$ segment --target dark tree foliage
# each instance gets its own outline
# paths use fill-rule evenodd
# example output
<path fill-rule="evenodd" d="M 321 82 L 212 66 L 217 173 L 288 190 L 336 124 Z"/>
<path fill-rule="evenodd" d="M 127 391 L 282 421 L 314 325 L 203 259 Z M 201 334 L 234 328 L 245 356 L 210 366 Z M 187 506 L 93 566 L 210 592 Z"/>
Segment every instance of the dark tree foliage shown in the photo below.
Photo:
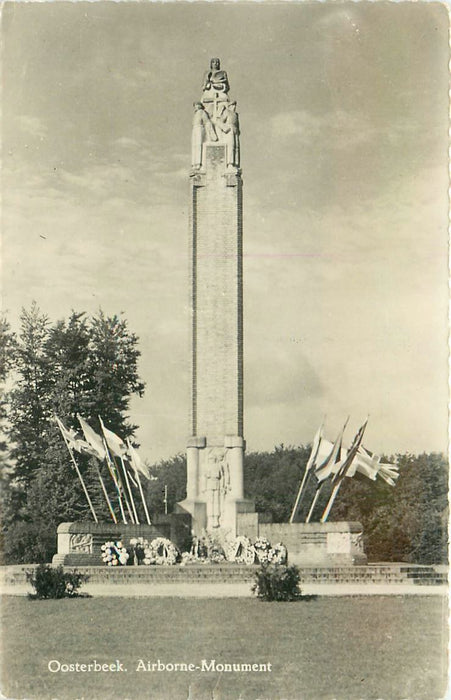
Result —
<path fill-rule="evenodd" d="M 5 432 L 10 445 L 9 456 L 12 467 L 4 474 L 3 512 L 2 531 L 6 534 L 4 547 L 6 561 L 48 561 L 55 551 L 57 525 L 61 522 L 92 517 L 66 447 L 54 419 L 54 413 L 70 428 L 79 429 L 77 413 L 81 414 L 96 431 L 100 432 L 99 415 L 112 430 L 124 437 L 132 437 L 136 427 L 128 421 L 127 412 L 131 396 L 143 394 L 144 386 L 138 375 L 137 365 L 140 353 L 137 347 L 138 338 L 128 330 L 127 321 L 116 316 L 108 317 L 101 311 L 90 319 L 83 313 L 72 312 L 68 320 L 61 320 L 52 324 L 34 303 L 30 310 L 22 310 L 20 334 L 15 338 L 5 328 L 0 334 L 0 371 L 7 347 L 9 363 L 4 375 L 9 371 L 12 388 L 5 395 Z M 111 519 L 98 479 L 99 469 L 113 498 L 114 487 L 105 466 L 86 455 L 76 456 L 99 519 Z"/>
<path fill-rule="evenodd" d="M 332 519 L 358 520 L 364 526 L 364 539 L 366 552 L 371 561 L 403 561 L 427 564 L 447 562 L 448 479 L 448 464 L 441 454 L 434 453 L 422 455 L 396 455 L 400 471 L 400 476 L 394 488 L 378 480 L 375 484 L 360 476 L 346 479 L 332 511 Z"/>
<path fill-rule="evenodd" d="M 24 487 L 28 487 L 33 473 L 42 466 L 42 459 L 48 445 L 48 433 L 50 424 L 51 406 L 52 369 L 45 351 L 45 346 L 49 328 L 48 318 L 40 312 L 36 304 L 32 304 L 30 311 L 23 310 L 21 318 L 21 331 L 14 345 L 11 362 L 15 383 L 7 398 L 8 404 L 8 436 L 11 442 L 10 456 L 14 463 L 14 474 L 16 479 L 23 483 Z"/>
<path fill-rule="evenodd" d="M 245 497 L 255 499 L 256 511 L 270 513 L 274 522 L 285 522 L 289 520 L 294 501 L 293 494 L 296 495 L 300 481 L 300 476 L 303 472 L 309 456 L 309 449 L 304 447 L 285 447 L 281 444 L 270 453 L 266 452 L 249 453 L 245 457 L 244 482 Z"/>
<path fill-rule="evenodd" d="M 162 461 L 150 468 L 150 480 L 146 482 L 146 500 L 149 505 L 149 509 L 152 514 L 159 514 L 165 512 L 164 496 L 165 494 L 165 486 L 167 486 L 167 507 L 169 513 L 173 512 L 176 503 L 186 498 L 186 456 L 181 454 L 170 459 Z"/>

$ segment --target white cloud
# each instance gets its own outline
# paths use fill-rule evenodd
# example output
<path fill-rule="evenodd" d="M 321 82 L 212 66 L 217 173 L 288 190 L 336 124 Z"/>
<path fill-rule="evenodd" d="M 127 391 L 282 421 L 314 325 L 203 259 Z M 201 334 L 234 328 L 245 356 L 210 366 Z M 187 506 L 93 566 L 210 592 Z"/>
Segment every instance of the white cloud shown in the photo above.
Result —
<path fill-rule="evenodd" d="M 320 141 L 326 142 L 337 148 L 348 148 L 368 141 L 374 138 L 378 132 L 365 115 L 355 112 L 346 112 L 342 110 L 337 110 L 321 115 L 316 115 L 306 110 L 293 110 L 278 113 L 271 118 L 270 125 L 272 137 L 276 139 L 287 140 L 296 137 L 297 143 L 311 145 Z"/>
<path fill-rule="evenodd" d="M 18 124 L 21 130 L 25 133 L 33 137 L 41 138 L 41 140 L 45 138 L 47 134 L 47 128 L 41 119 L 35 116 L 25 115 L 19 115 L 18 118 Z"/>

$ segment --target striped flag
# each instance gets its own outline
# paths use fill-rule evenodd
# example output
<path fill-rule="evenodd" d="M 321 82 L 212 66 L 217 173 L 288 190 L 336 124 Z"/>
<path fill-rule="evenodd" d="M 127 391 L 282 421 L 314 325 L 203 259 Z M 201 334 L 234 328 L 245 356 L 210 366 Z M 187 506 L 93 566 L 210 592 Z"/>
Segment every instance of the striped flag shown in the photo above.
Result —
<path fill-rule="evenodd" d="M 373 453 L 362 445 L 360 445 L 353 463 L 346 474 L 347 477 L 353 477 L 356 473 L 360 473 L 375 482 L 378 476 L 394 487 L 395 481 L 399 476 L 397 465 L 382 462 L 381 457 Z"/>
<path fill-rule="evenodd" d="M 362 441 L 365 430 L 368 422 L 368 417 L 363 425 L 359 429 L 345 457 L 342 461 L 340 468 L 334 477 L 333 481 L 336 482 L 341 481 L 346 475 L 351 466 L 359 448 Z"/>
<path fill-rule="evenodd" d="M 331 475 L 335 477 L 342 467 L 343 459 L 346 455 L 346 451 L 344 450 L 342 445 L 343 437 L 349 418 L 348 418 L 345 423 L 334 444 L 329 442 L 330 441 L 323 440 L 318 450 L 317 461 L 318 466 L 315 472 L 315 474 L 319 482 L 325 481 Z"/>

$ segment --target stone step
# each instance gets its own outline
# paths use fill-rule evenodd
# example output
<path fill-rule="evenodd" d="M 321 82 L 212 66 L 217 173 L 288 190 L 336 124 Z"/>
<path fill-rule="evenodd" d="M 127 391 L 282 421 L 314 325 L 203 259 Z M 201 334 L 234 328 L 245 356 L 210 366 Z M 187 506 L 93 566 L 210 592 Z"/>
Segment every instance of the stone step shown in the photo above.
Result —
<path fill-rule="evenodd" d="M 161 566 L 134 566 L 113 568 L 105 566 L 76 567 L 78 572 L 88 575 L 90 583 L 130 584 L 175 583 L 223 583 L 251 582 L 258 567 L 233 564 L 228 563 L 219 565 L 194 565 L 167 567 Z M 447 575 L 445 571 L 436 571 L 433 566 L 418 566 L 388 565 L 381 566 L 329 567 L 301 567 L 301 583 L 330 584 L 400 584 L 413 583 L 417 585 L 442 585 L 447 583 Z M 0 568 L 0 577 L 3 584 L 10 585 L 26 583 L 26 571 L 32 570 L 34 566 L 9 566 Z M 73 570 L 72 566 L 65 568 L 69 571 Z"/>

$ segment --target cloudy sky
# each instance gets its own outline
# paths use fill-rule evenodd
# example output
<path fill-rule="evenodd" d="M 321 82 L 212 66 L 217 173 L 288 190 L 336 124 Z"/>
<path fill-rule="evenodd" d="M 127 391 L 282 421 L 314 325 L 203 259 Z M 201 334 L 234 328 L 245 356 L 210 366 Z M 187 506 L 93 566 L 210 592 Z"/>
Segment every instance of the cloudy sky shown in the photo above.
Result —
<path fill-rule="evenodd" d="M 249 450 L 270 449 L 280 443 L 296 445 L 310 441 L 324 414 L 331 438 L 350 413 L 350 433 L 370 413 L 366 444 L 371 449 L 384 452 L 444 450 L 447 443 L 447 111 L 448 16 L 445 5 L 434 3 L 200 3 L 57 2 L 53 3 L 6 3 L 3 7 L 3 305 L 14 328 L 21 309 L 35 300 L 53 321 L 75 310 L 122 312 L 140 338 L 142 378 L 147 382 L 146 397 L 132 401 L 132 419 L 140 424 L 141 454 L 152 461 L 183 451 L 188 429 L 189 386 L 188 287 L 188 187 L 192 102 L 200 97 L 200 85 L 211 56 L 220 56 L 240 112 L 244 187 L 245 359 L 245 434 Z"/>

